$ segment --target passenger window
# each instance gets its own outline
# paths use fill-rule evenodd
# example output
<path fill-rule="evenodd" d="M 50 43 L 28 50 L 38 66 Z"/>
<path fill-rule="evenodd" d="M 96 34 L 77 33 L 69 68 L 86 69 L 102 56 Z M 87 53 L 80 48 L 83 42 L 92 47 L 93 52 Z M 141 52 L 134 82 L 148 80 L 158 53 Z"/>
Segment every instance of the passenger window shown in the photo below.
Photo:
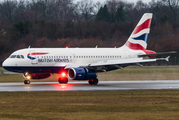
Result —
<path fill-rule="evenodd" d="M 21 58 L 24 59 L 24 57 L 25 56 L 21 55 Z"/>

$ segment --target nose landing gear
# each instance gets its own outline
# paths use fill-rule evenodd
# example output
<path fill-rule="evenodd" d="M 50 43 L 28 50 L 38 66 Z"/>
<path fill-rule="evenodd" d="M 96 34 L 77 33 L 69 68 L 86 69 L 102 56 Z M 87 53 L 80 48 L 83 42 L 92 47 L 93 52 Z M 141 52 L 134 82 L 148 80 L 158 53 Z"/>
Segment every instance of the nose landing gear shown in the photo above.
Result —
<path fill-rule="evenodd" d="M 26 80 L 25 79 L 24 84 L 30 84 L 30 80 Z"/>
<path fill-rule="evenodd" d="M 26 78 L 26 80 L 24 80 L 24 84 L 30 84 L 31 83 L 30 80 L 32 77 L 29 73 L 25 72 L 27 73 L 23 74 L 24 78 Z"/>

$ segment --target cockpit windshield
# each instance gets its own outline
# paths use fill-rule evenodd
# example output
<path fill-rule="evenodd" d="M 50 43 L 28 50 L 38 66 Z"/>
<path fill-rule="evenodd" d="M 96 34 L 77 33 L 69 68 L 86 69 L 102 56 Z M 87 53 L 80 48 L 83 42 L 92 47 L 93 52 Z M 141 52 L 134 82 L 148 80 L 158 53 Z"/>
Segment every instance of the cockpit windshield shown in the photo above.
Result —
<path fill-rule="evenodd" d="M 24 56 L 22 55 L 12 55 L 8 58 L 13 58 L 24 59 Z"/>
<path fill-rule="evenodd" d="M 11 55 L 10 58 L 16 58 L 16 55 Z"/>

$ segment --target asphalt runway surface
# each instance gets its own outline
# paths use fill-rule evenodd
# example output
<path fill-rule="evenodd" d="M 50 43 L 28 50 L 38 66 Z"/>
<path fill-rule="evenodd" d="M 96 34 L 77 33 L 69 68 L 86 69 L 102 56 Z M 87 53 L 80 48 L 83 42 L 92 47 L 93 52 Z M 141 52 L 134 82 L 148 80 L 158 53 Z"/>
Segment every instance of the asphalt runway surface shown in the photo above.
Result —
<path fill-rule="evenodd" d="M 175 90 L 173 89 L 178 90 L 179 88 L 179 80 L 158 80 L 156 81 L 99 81 L 98 85 L 90 85 L 89 86 L 88 81 L 72 82 L 67 83 L 69 84 L 60 84 L 56 82 L 33 82 L 29 85 L 25 85 L 24 83 L 0 83 L 0 92 L 34 92 L 61 91 L 111 91 L 116 90 L 120 91 L 131 90 L 171 90 L 169 89 Z"/>

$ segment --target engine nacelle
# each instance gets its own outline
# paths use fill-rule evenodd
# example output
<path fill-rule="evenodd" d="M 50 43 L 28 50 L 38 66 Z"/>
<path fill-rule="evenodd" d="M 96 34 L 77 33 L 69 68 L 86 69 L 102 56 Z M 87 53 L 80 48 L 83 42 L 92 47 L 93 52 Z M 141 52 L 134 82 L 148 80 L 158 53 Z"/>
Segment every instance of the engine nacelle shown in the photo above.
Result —
<path fill-rule="evenodd" d="M 49 73 L 36 73 L 26 74 L 27 73 L 23 74 L 24 78 L 31 79 L 44 79 L 50 77 L 52 75 Z"/>
<path fill-rule="evenodd" d="M 72 68 L 68 70 L 68 77 L 73 80 L 87 80 L 92 79 L 97 77 L 96 72 L 93 70 L 85 68 Z"/>

